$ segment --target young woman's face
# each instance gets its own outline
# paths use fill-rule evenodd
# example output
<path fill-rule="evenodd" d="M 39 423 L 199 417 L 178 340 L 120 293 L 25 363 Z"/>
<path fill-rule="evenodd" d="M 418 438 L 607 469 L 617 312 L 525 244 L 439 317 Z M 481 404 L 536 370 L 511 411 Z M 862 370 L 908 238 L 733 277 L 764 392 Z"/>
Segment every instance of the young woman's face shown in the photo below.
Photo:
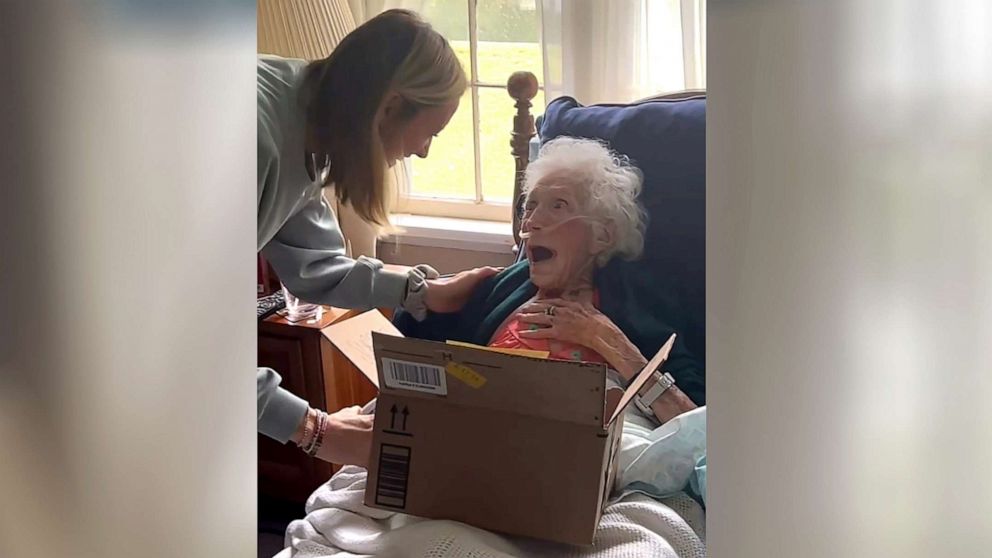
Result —
<path fill-rule="evenodd" d="M 403 99 L 397 96 L 387 100 L 382 109 L 383 112 L 379 128 L 387 163 L 391 168 L 399 159 L 415 155 L 424 159 L 428 155 L 432 139 L 446 126 L 457 109 L 459 104 L 457 99 L 445 105 L 420 109 L 412 117 L 404 114 Z"/>

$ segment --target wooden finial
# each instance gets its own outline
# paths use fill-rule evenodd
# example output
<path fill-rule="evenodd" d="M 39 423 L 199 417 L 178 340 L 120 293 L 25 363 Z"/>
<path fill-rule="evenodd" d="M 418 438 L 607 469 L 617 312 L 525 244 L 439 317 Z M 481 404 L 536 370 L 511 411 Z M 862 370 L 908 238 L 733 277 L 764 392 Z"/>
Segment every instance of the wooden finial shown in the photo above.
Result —
<path fill-rule="evenodd" d="M 508 80 L 507 85 L 507 90 L 510 96 L 518 101 L 523 100 L 530 101 L 536 96 L 538 89 L 538 83 L 537 79 L 533 73 L 526 71 L 519 71 L 513 73 Z"/>
<path fill-rule="evenodd" d="M 538 82 L 533 73 L 526 71 L 518 71 L 511 75 L 507 83 L 507 90 L 509 94 L 516 102 L 517 113 L 514 117 L 510 143 L 511 151 L 515 161 L 515 174 L 513 194 L 512 222 L 515 241 L 519 244 L 520 212 L 523 200 L 521 195 L 524 173 L 529 161 L 529 143 L 536 133 L 533 117 L 530 112 L 531 102 L 538 92 Z"/>

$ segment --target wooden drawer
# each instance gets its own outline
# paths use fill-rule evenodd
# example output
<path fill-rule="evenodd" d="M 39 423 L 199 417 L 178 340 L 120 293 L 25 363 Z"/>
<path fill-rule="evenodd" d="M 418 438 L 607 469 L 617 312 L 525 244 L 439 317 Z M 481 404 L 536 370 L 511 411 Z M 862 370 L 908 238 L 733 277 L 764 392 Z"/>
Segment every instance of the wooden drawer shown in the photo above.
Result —
<path fill-rule="evenodd" d="M 272 368 L 282 376 L 282 387 L 306 400 L 311 406 L 331 412 L 354 405 L 363 406 L 378 395 L 375 386 L 345 358 L 320 332 L 323 328 L 356 315 L 361 312 L 325 307 L 325 313 L 319 323 L 291 323 L 276 314 L 259 323 L 257 365 Z M 303 503 L 315 489 L 330 478 L 337 468 L 326 462 L 309 457 L 293 444 L 281 444 L 264 436 L 258 435 L 258 489 L 260 494 L 288 502 Z M 383 311 L 388 316 L 392 316 L 392 311 Z"/>

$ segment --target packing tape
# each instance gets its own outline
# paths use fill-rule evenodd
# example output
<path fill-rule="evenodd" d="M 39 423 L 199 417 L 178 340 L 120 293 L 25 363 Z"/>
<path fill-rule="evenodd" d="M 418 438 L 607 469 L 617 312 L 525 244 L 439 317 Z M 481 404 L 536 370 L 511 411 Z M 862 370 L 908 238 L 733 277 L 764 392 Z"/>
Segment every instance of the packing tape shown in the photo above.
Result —
<path fill-rule="evenodd" d="M 477 389 L 483 386 L 487 382 L 486 378 L 481 375 L 471 368 L 463 364 L 453 361 L 448 361 L 445 368 L 448 373 L 473 388 Z"/>

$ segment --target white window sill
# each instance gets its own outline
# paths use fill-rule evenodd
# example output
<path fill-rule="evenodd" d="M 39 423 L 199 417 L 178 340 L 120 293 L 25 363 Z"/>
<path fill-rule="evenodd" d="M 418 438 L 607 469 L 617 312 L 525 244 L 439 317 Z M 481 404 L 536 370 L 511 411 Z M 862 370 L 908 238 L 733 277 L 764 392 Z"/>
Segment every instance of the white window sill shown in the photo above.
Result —
<path fill-rule="evenodd" d="M 387 236 L 382 240 L 386 242 L 419 246 L 511 254 L 514 245 L 511 223 L 505 222 L 405 214 L 393 214 L 392 223 L 403 230 Z"/>

